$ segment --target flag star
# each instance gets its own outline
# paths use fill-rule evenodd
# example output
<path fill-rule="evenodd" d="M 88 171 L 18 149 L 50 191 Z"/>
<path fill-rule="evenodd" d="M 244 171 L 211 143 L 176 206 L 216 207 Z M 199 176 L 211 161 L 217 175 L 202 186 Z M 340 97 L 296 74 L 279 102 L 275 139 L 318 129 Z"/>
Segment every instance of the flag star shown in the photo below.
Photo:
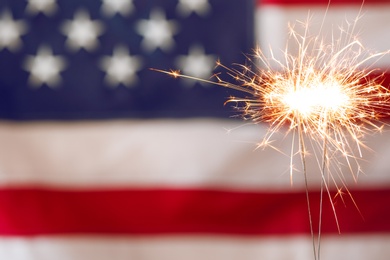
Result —
<path fill-rule="evenodd" d="M 211 5 L 209 4 L 208 0 L 179 0 L 179 2 L 177 6 L 177 12 L 181 15 L 185 17 L 190 15 L 191 13 L 195 13 L 200 16 L 204 16 L 210 13 L 211 9 Z"/>
<path fill-rule="evenodd" d="M 21 35 L 25 34 L 27 30 L 27 26 L 25 22 L 13 19 L 12 14 L 8 11 L 4 11 L 0 16 L 0 51 L 5 48 L 11 51 L 16 51 L 20 49 L 22 45 L 21 38 L 20 40 Z"/>
<path fill-rule="evenodd" d="M 54 56 L 51 49 L 45 46 L 39 48 L 36 56 L 28 56 L 24 63 L 24 69 L 30 73 L 28 80 L 29 83 L 32 87 L 37 88 L 45 84 L 52 88 L 57 87 L 61 82 L 60 72 L 65 68 L 66 64 L 65 60 L 60 56 Z"/>
<path fill-rule="evenodd" d="M 31 14 L 37 14 L 41 12 L 48 16 L 52 15 L 57 11 L 58 7 L 56 1 L 57 0 L 28 0 L 28 4 L 26 8 L 26 11 Z"/>
<path fill-rule="evenodd" d="M 89 51 L 92 51 L 98 47 L 99 43 L 97 37 L 101 35 L 103 31 L 103 24 L 100 22 L 91 20 L 88 13 L 83 10 L 79 10 L 74 16 L 74 20 L 64 22 L 61 29 L 64 34 L 68 37 L 65 44 L 71 50 L 76 51 L 82 48 Z"/>
<path fill-rule="evenodd" d="M 112 16 L 116 13 L 120 13 L 123 17 L 133 12 L 134 8 L 134 6 L 132 0 L 102 0 L 103 4 L 101 8 L 103 13 L 108 16 Z"/>
<path fill-rule="evenodd" d="M 112 56 L 106 56 L 101 59 L 100 66 L 106 73 L 105 80 L 109 86 L 114 87 L 121 83 L 128 87 L 134 86 L 138 79 L 137 80 L 136 72 L 140 70 L 142 63 L 141 58 L 137 56 L 131 56 L 126 48 L 122 46 L 117 46 L 114 50 Z"/>
<path fill-rule="evenodd" d="M 182 55 L 176 58 L 175 62 L 176 64 L 184 74 L 198 78 L 206 79 L 212 76 L 212 72 L 215 65 L 216 56 L 212 55 L 206 55 L 203 48 L 199 45 L 194 45 L 190 47 L 189 55 Z M 196 81 L 184 80 L 188 86 L 193 85 Z"/>
<path fill-rule="evenodd" d="M 173 39 L 173 35 L 178 31 L 178 25 L 175 21 L 167 20 L 166 19 L 164 12 L 158 9 L 156 9 L 151 12 L 149 20 L 143 20 L 139 21 L 136 25 L 136 29 L 139 34 L 143 36 L 143 39 L 141 43 L 141 47 L 148 52 L 152 52 L 158 48 L 164 51 L 169 51 L 173 48 L 175 43 Z"/>

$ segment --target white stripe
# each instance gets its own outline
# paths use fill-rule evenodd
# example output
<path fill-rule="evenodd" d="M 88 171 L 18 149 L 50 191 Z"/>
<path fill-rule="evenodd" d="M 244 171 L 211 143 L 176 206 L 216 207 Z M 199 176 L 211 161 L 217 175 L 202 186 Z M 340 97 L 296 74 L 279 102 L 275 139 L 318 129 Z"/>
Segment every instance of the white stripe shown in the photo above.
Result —
<path fill-rule="evenodd" d="M 56 236 L 52 237 L 18 238 L 0 238 L 0 259 L 15 260 L 31 260 L 35 259 L 44 260 L 83 260 L 88 259 L 99 260 L 114 259 L 119 260 L 123 259 L 162 260 L 196 260 L 200 259 L 229 260 L 243 259 L 248 260 L 268 259 L 277 260 L 312 260 L 313 256 L 310 239 L 306 237 L 293 236 L 287 237 L 234 237 L 212 236 L 179 236 L 163 237 L 159 236 L 151 237 L 114 237 L 92 236 Z M 347 259 L 362 260 L 387 260 L 390 253 L 390 236 L 372 235 L 357 236 L 326 236 L 322 238 L 321 253 L 321 259 L 343 260 Z"/>
<path fill-rule="evenodd" d="M 185 187 L 189 186 L 238 188 L 267 190 L 290 189 L 289 164 L 289 157 L 271 148 L 255 150 L 256 142 L 260 141 L 267 130 L 267 125 L 243 125 L 241 121 L 196 119 L 192 120 L 112 121 L 88 122 L 17 123 L 1 122 L 0 127 L 0 182 L 1 186 L 14 185 L 26 185 L 37 184 L 70 187 L 96 188 L 100 186 L 176 186 Z M 361 165 L 366 175 L 361 175 L 356 185 L 351 174 L 345 174 L 345 178 L 354 186 L 384 186 L 390 184 L 390 164 L 387 157 L 390 152 L 390 131 L 367 137 L 366 142 L 369 147 L 373 148 L 374 152 L 364 151 L 364 160 Z M 277 141 L 273 144 L 289 155 L 291 146 L 291 137 L 285 137 L 281 133 L 274 136 Z M 308 156 L 310 179 L 319 179 L 318 168 L 313 157 Z M 293 188 L 303 188 L 303 178 L 301 173 L 295 173 Z"/>
<path fill-rule="evenodd" d="M 267 56 L 270 57 L 269 47 L 271 46 L 275 56 L 279 61 L 284 61 L 282 51 L 284 51 L 288 40 L 288 24 L 297 24 L 297 21 L 304 22 L 310 17 L 310 31 L 309 35 L 319 35 L 321 39 L 324 38 L 326 42 L 330 43 L 332 33 L 338 38 L 341 25 L 345 30 L 348 26 L 347 23 L 351 23 L 350 30 L 354 26 L 352 36 L 356 37 L 361 42 L 368 52 L 387 52 L 390 48 L 390 4 L 365 5 L 359 14 L 360 6 L 331 6 L 326 14 L 326 6 L 301 6 L 297 7 L 270 5 L 258 6 L 256 17 L 256 24 L 257 40 L 259 45 Z M 386 55 L 376 62 L 374 66 L 388 68 L 390 64 L 390 55 Z M 298 24 L 294 28 L 299 32 L 303 33 Z M 289 53 L 296 53 L 296 50 L 292 48 Z M 354 21 L 359 17 L 355 27 Z M 323 28 L 321 27 L 324 20 Z"/>

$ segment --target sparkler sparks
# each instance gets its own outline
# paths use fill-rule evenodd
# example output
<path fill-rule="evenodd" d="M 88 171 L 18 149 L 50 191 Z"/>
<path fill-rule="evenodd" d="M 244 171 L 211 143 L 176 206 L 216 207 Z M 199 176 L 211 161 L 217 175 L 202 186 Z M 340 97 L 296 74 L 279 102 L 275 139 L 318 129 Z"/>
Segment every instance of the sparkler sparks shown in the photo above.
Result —
<path fill-rule="evenodd" d="M 253 56 L 248 57 L 248 65 L 239 64 L 234 68 L 230 68 L 217 61 L 217 66 L 222 67 L 235 83 L 222 79 L 220 75 L 214 75 L 216 80 L 200 79 L 180 74 L 180 71 L 169 71 L 155 70 L 173 76 L 198 80 L 241 91 L 248 96 L 242 97 L 232 97 L 226 102 L 233 102 L 246 120 L 256 123 L 269 122 L 269 128 L 263 140 L 258 144 L 258 148 L 269 147 L 275 133 L 282 131 L 292 135 L 290 175 L 292 176 L 296 168 L 293 164 L 293 156 L 300 155 L 306 186 L 306 195 L 313 243 L 314 259 L 320 259 L 321 214 L 322 210 L 322 194 L 325 189 L 332 204 L 331 189 L 337 190 L 337 197 L 345 193 L 352 197 L 346 186 L 341 165 L 346 165 L 355 179 L 358 173 L 353 170 L 362 156 L 362 148 L 367 148 L 362 141 L 365 135 L 378 131 L 382 131 L 383 125 L 380 118 L 390 115 L 390 92 L 382 83 L 381 76 L 375 76 L 377 71 L 374 67 L 376 61 L 390 52 L 370 54 L 353 35 L 354 25 L 341 30 L 340 37 L 333 37 L 331 44 L 326 44 L 317 35 L 309 36 L 309 24 L 308 22 L 304 23 L 304 33 L 300 34 L 292 27 L 290 27 L 291 42 L 298 46 L 298 54 L 291 54 L 287 45 L 283 60 L 276 59 L 273 54 L 268 59 L 259 48 L 255 50 Z M 317 243 L 317 247 L 315 243 L 310 204 L 306 162 L 308 152 L 313 152 L 317 161 L 321 175 L 321 201 Z M 338 227 L 336 212 L 332 203 L 336 223 Z"/>

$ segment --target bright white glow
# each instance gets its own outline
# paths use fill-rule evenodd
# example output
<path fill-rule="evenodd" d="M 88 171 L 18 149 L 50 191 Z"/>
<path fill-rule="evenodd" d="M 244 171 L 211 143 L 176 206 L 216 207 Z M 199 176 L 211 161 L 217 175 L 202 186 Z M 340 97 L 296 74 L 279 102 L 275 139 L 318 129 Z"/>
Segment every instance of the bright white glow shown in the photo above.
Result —
<path fill-rule="evenodd" d="M 342 87 L 339 85 L 317 85 L 313 87 L 306 87 L 287 93 L 283 98 L 283 103 L 293 111 L 297 111 L 303 116 L 307 117 L 314 113 L 318 113 L 325 112 L 329 113 L 336 112 L 343 109 L 348 106 L 349 101 L 349 97 L 342 91 Z"/>

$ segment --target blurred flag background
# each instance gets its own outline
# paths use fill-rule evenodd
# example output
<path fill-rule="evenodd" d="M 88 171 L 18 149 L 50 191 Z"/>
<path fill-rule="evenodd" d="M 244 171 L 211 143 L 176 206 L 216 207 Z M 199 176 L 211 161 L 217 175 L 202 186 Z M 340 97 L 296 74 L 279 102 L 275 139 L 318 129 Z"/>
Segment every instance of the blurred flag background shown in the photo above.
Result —
<path fill-rule="evenodd" d="M 287 23 L 298 20 L 305 21 L 310 11 L 315 32 L 320 25 L 329 1 L 323 0 L 264 1 L 185 0 L 0 0 L 0 162 L 0 259 L 22 260 L 33 259 L 170 259 L 276 259 L 313 259 L 304 187 L 303 175 L 297 171 L 291 186 L 288 171 L 290 158 L 275 150 L 254 150 L 265 133 L 268 125 L 249 125 L 233 117 L 237 114 L 231 106 L 223 104 L 230 95 L 238 95 L 233 90 L 182 79 L 173 79 L 149 69 L 180 69 L 183 73 L 206 79 L 220 71 L 214 69 L 216 60 L 220 59 L 223 64 L 245 63 L 245 55 L 258 44 L 267 52 L 269 45 L 276 53 L 284 47 L 288 38 Z M 366 143 L 374 151 L 364 151 L 363 172 L 356 183 L 350 173 L 344 178 L 358 206 L 358 210 L 349 196 L 332 195 L 340 226 L 340 235 L 329 202 L 324 203 L 321 250 L 323 259 L 388 259 L 390 255 L 390 194 L 389 131 L 366 137 Z M 390 2 L 386 0 L 366 0 L 362 10 L 362 16 L 356 28 L 357 35 L 368 49 L 383 51 L 390 49 Z M 347 20 L 356 19 L 362 4 L 360 0 L 333 0 L 330 5 L 322 32 L 329 33 Z M 318 218 L 319 196 L 319 176 L 314 172 L 309 175 L 314 220 Z M 283 151 L 288 151 L 292 140 L 280 133 L 275 144 Z M 376 64 L 385 72 L 390 64 L 390 57 L 385 57 Z M 317 169 L 314 162 L 309 169 Z"/>

